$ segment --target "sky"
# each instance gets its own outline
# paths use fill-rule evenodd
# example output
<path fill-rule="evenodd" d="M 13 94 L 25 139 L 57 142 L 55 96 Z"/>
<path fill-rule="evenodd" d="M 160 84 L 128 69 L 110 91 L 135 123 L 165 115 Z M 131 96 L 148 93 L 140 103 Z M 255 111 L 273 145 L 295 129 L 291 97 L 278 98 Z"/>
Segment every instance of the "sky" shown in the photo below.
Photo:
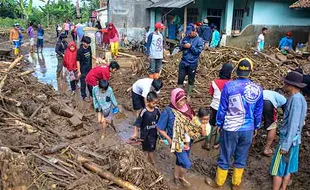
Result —
<path fill-rule="evenodd" d="M 33 6 L 37 7 L 42 6 L 46 5 L 45 4 L 45 3 L 39 0 L 33 0 Z M 70 0 L 73 2 L 75 2 L 75 0 Z M 45 0 L 46 2 L 48 1 L 46 0 Z M 51 0 L 51 1 L 52 1 L 53 0 Z M 58 0 L 56 0 L 56 1 L 57 1 Z"/>

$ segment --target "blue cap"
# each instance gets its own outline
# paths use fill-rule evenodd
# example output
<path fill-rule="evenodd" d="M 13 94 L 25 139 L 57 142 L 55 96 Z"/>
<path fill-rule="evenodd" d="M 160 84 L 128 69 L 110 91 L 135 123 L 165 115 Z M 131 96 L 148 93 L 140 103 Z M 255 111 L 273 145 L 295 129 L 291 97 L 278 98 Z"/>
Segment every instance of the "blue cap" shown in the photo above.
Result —
<path fill-rule="evenodd" d="M 115 114 L 117 114 L 119 112 L 119 108 L 117 107 L 116 107 L 112 109 L 112 113 Z"/>
<path fill-rule="evenodd" d="M 186 33 L 184 34 L 188 35 L 193 31 L 195 31 L 195 26 L 191 24 L 187 26 L 186 29 Z"/>

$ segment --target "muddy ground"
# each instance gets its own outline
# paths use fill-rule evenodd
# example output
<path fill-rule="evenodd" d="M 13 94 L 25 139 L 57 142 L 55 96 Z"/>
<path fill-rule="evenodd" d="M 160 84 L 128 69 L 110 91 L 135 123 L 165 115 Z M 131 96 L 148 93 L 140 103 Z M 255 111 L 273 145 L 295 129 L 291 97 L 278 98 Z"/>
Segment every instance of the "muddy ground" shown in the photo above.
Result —
<path fill-rule="evenodd" d="M 28 54 L 27 43 L 22 52 L 25 56 L 25 61 L 9 74 L 2 91 L 3 96 L 12 98 L 22 103 L 18 107 L 16 102 L 2 98 L 0 106 L 0 143 L 2 147 L 8 147 L 13 151 L 2 150 L 0 165 L 1 171 L 1 188 L 6 189 L 119 189 L 118 185 L 110 181 L 104 180 L 97 175 L 87 170 L 77 157 L 82 155 L 105 170 L 112 172 L 115 177 L 119 177 L 136 185 L 143 189 L 183 189 L 170 182 L 175 159 L 173 154 L 169 153 L 169 148 L 162 144 L 158 145 L 156 153 L 156 168 L 147 163 L 145 155 L 139 150 L 141 146 L 130 146 L 125 143 L 130 136 L 133 129 L 134 115 L 131 109 L 131 101 L 130 94 L 125 91 L 139 78 L 146 77 L 145 70 L 134 75 L 130 69 L 122 69 L 112 77 L 111 84 L 115 92 L 118 101 L 121 106 L 121 114 L 116 117 L 117 132 L 110 128 L 108 130 L 108 135 L 104 140 L 100 140 L 101 128 L 96 121 L 96 117 L 91 104 L 81 101 L 79 95 L 71 96 L 66 79 L 56 80 L 56 71 L 57 61 L 53 50 L 55 42 L 55 35 L 48 33 L 46 47 L 43 54 Z M 271 178 L 268 172 L 269 164 L 272 159 L 261 155 L 266 138 L 265 131 L 261 130 L 249 153 L 248 166 L 245 173 L 242 189 L 271 189 Z M 200 148 L 203 142 L 194 144 L 191 153 L 191 157 L 193 164 L 188 176 L 190 181 L 193 185 L 190 189 L 211 189 L 204 184 L 204 176 L 215 177 L 216 161 L 218 154 L 218 150 L 207 151 Z M 220 63 L 228 60 L 227 56 L 223 56 L 224 49 L 218 58 L 207 64 L 201 63 L 196 83 L 198 87 L 191 100 L 193 106 L 196 110 L 202 105 L 206 107 L 210 104 L 210 98 L 207 92 L 209 82 L 215 78 Z M 307 179 L 309 175 L 309 156 L 308 152 L 310 143 L 310 138 L 304 135 L 300 155 L 299 173 L 295 175 L 291 189 L 308 189 L 309 183 Z M 163 77 L 165 85 L 161 93 L 161 109 L 169 103 L 170 92 L 176 84 L 177 69 L 176 65 L 180 57 L 173 57 L 164 66 Z M 72 116 L 64 114 L 61 110 L 68 107 L 78 111 L 73 116 L 83 114 L 82 125 L 75 126 L 70 120 Z M 257 69 L 253 79 L 264 85 L 271 83 L 268 87 L 274 87 L 280 82 L 257 77 L 271 70 Z M 18 76 L 24 70 L 35 68 L 34 75 Z M 40 155 L 69 173 L 61 171 L 50 163 L 42 160 L 35 155 Z M 207 54 L 202 55 L 201 60 L 207 62 L 212 59 L 214 54 Z M 53 153 L 49 153 L 49 149 L 62 144 L 63 148 Z M 228 180 L 224 189 L 229 189 L 231 180 Z M 22 126 L 18 121 L 29 125 L 33 128 Z M 8 43 L 4 45 L 0 44 L 1 48 L 9 47 Z M 7 69 L 7 65 L 2 65 L 0 69 Z M 41 109 L 32 117 L 37 108 Z M 239 54 L 235 59 L 243 53 L 235 51 Z M 283 75 L 280 69 L 278 75 Z M 4 74 L 0 72 L 1 80 Z M 146 69 L 147 64 L 143 59 Z M 162 174 L 165 178 L 161 179 Z"/>

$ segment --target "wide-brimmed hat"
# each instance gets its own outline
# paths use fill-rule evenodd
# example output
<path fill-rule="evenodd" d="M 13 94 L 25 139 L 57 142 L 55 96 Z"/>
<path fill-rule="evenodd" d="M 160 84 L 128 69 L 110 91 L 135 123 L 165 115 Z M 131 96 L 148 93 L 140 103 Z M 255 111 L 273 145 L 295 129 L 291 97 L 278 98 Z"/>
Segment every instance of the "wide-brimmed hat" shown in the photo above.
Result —
<path fill-rule="evenodd" d="M 292 71 L 288 73 L 286 77 L 282 77 L 282 80 L 286 83 L 293 86 L 300 88 L 303 88 L 307 86 L 307 84 L 303 83 L 303 75 L 300 73 L 296 71 Z"/>
<path fill-rule="evenodd" d="M 237 76 L 241 77 L 245 77 L 245 78 L 249 77 L 251 72 L 252 72 L 253 68 L 253 62 L 248 58 L 242 58 L 244 59 L 240 59 L 238 63 L 237 70 Z"/>

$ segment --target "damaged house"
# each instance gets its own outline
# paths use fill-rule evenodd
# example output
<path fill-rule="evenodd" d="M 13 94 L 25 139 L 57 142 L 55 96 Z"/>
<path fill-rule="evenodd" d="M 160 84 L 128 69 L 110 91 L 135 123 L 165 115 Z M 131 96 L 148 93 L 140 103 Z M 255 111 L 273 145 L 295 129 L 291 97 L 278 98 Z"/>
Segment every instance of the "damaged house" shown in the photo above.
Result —
<path fill-rule="evenodd" d="M 275 0 L 193 0 L 110 0 L 108 4 L 108 15 L 109 21 L 113 21 L 121 33 L 125 34 L 130 38 L 143 38 L 144 30 L 145 26 L 150 26 L 152 31 L 155 22 L 162 22 L 168 27 L 164 34 L 168 39 L 177 40 L 184 28 L 188 23 L 196 23 L 206 18 L 209 20 L 209 24 L 213 24 L 217 26 L 220 32 L 226 35 L 226 44 L 240 47 L 249 46 L 253 46 L 256 42 L 257 37 L 263 27 L 269 28 L 269 33 L 266 37 L 266 44 L 277 45 L 279 41 L 286 31 L 292 31 L 293 37 L 295 43 L 300 42 L 304 43 L 308 41 L 310 28 L 310 21 L 309 0 Z"/>

